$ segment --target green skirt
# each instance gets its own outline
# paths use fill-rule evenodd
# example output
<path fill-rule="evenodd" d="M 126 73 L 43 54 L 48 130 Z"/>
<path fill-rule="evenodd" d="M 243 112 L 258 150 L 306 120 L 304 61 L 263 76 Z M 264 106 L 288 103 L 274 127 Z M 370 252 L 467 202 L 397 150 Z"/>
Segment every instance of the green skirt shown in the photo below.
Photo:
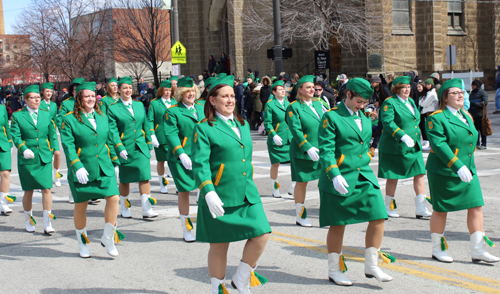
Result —
<path fill-rule="evenodd" d="M 119 192 L 115 176 L 105 176 L 101 170 L 101 175 L 98 179 L 93 181 L 86 184 L 74 183 L 75 194 L 73 194 L 74 202 L 77 203 L 85 202 L 92 199 L 98 199 L 116 195 L 119 195 Z"/>
<path fill-rule="evenodd" d="M 321 227 L 328 226 L 335 226 L 360 223 L 383 219 L 387 219 L 388 215 L 385 206 L 384 199 L 379 188 L 377 188 L 367 179 L 360 175 L 356 184 L 356 188 L 352 194 L 346 197 L 333 194 L 326 191 L 320 191 L 320 207 L 319 218 Z"/>
<path fill-rule="evenodd" d="M 480 185 L 477 175 L 473 175 L 472 181 L 468 183 L 461 181 L 459 177 L 449 177 L 430 172 L 428 172 L 428 179 L 430 192 L 431 202 L 434 210 L 438 212 L 447 212 L 463 210 L 476 207 L 484 206 L 484 202 Z"/>
<path fill-rule="evenodd" d="M 277 146 L 272 143 L 268 142 L 267 146 L 271 164 L 280 163 L 285 163 L 290 162 L 290 153 L 289 155 L 290 144 L 288 144 L 281 146 Z"/>
<path fill-rule="evenodd" d="M 52 188 L 53 183 L 52 174 L 52 162 L 46 163 L 41 162 L 39 155 L 34 160 L 33 164 L 27 165 L 20 165 L 18 161 L 18 167 L 19 177 L 21 185 L 23 191 L 30 191 L 38 189 L 48 189 Z"/>
<path fill-rule="evenodd" d="M 119 167 L 119 179 L 120 183 L 133 183 L 138 182 L 147 181 L 151 179 L 151 170 L 150 159 L 145 156 L 140 150 L 136 149 L 133 155 L 129 154 L 128 157 L 130 159 L 130 163 L 122 163 Z"/>
<path fill-rule="evenodd" d="M 11 169 L 11 156 L 12 156 L 10 151 L 6 152 L 2 151 L 0 151 L 0 171 L 12 170 Z"/>
<path fill-rule="evenodd" d="M 158 148 L 154 148 L 155 152 L 156 160 L 159 162 L 163 162 L 167 161 L 168 147 L 168 145 L 166 144 L 161 144 Z"/>
<path fill-rule="evenodd" d="M 424 161 L 423 156 L 421 151 L 414 153 L 409 153 L 405 155 L 390 154 L 384 153 L 379 153 L 379 158 L 378 177 L 388 179 L 404 179 L 411 178 L 418 175 L 422 175 L 426 173 Z"/>
<path fill-rule="evenodd" d="M 182 164 L 178 162 L 168 162 L 168 165 L 173 177 L 176 187 L 179 192 L 189 192 L 195 190 L 197 187 L 194 178 L 192 170 L 186 170 Z"/>
<path fill-rule="evenodd" d="M 319 179 L 321 172 L 319 165 L 319 161 L 315 162 L 311 160 L 294 158 L 292 156 L 291 161 L 291 173 L 292 181 L 301 182 L 307 182 Z"/>
<path fill-rule="evenodd" d="M 225 213 L 222 217 L 213 218 L 207 206 L 198 206 L 196 240 L 200 242 L 217 243 L 227 243 L 250 239 L 267 233 L 271 233 L 271 228 L 264 211 L 262 203 L 251 204 L 246 201 L 243 205 L 235 207 L 224 207 Z"/>

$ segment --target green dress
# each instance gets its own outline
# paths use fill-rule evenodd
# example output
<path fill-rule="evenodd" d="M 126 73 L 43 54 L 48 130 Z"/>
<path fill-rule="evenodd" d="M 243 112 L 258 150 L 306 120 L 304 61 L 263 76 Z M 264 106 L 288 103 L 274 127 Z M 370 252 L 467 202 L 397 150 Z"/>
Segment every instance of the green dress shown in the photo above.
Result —
<path fill-rule="evenodd" d="M 11 155 L 12 141 L 7 111 L 4 105 L 0 105 L 0 125 L 3 131 L 0 135 L 0 171 L 11 170 Z"/>
<path fill-rule="evenodd" d="M 401 100 L 397 95 L 388 98 L 382 103 L 380 116 L 382 121 L 383 129 L 379 145 L 379 160 L 378 177 L 389 179 L 404 179 L 413 177 L 419 175 L 425 174 L 425 167 L 422 152 L 422 148 L 420 140 L 421 132 L 419 127 L 420 119 L 420 114 L 412 99 L 408 98 L 415 112 L 414 115 L 410 110 Z M 409 148 L 401 139 L 404 135 L 409 135 L 414 141 L 416 146 Z"/>
<path fill-rule="evenodd" d="M 51 120 L 55 123 L 57 119 L 57 105 L 55 102 L 51 101 L 50 100 L 48 105 L 45 100 L 46 99 L 42 99 L 39 109 L 45 110 L 49 112 L 51 116 Z M 54 151 L 59 151 L 59 142 L 52 147 L 54 147 Z"/>
<path fill-rule="evenodd" d="M 216 115 L 211 127 L 206 119 L 195 127 L 194 134 L 191 139 L 193 143 L 192 156 L 194 178 L 200 190 L 200 194 L 198 206 L 196 240 L 201 242 L 218 243 L 226 243 L 249 239 L 267 233 L 271 233 L 271 229 L 262 205 L 261 199 L 253 179 L 252 148 L 252 143 L 249 124 L 242 125 L 236 122 L 241 134 L 241 139 L 226 122 Z M 221 199 L 225 213 L 222 217 L 213 218 L 206 203 L 205 196 L 209 191 L 215 191 Z"/>
<path fill-rule="evenodd" d="M 102 198 L 119 194 L 116 179 L 115 172 L 112 161 L 119 163 L 118 158 L 112 144 L 112 140 L 107 116 L 103 113 L 100 115 L 95 112 L 96 129 L 91 123 L 80 111 L 82 121 L 81 123 L 72 112 L 64 118 L 64 126 L 61 133 L 62 143 L 65 153 L 68 154 L 68 160 L 70 164 L 68 172 L 73 174 L 74 188 L 76 193 L 73 196 L 75 203 L 85 202 L 91 199 Z M 77 179 L 75 173 L 81 168 L 86 168 L 88 175 L 88 184 L 80 184 Z"/>
<path fill-rule="evenodd" d="M 370 141 L 372 137 L 372 129 L 371 120 L 364 115 L 360 114 L 362 125 L 361 131 L 343 102 L 323 115 L 322 120 L 322 125 L 319 130 L 320 167 L 321 173 L 318 185 L 320 192 L 320 226 L 334 226 L 359 223 L 388 218 L 384 202 L 377 179 L 369 165 L 372 159 L 369 150 Z M 331 180 L 340 175 L 345 179 L 349 187 L 347 187 L 348 193 L 343 195 L 336 191 Z"/>
<path fill-rule="evenodd" d="M 171 172 L 175 182 L 176 187 L 179 192 L 188 192 L 196 189 L 196 184 L 194 179 L 192 170 L 186 170 L 178 156 L 184 153 L 191 158 L 193 163 L 191 148 L 192 146 L 192 138 L 195 126 L 205 118 L 204 113 L 204 106 L 196 102 L 194 104 L 198 117 L 197 119 L 192 112 L 181 102 L 170 107 L 166 112 L 164 116 L 164 132 L 169 150 L 167 158 Z"/>
<path fill-rule="evenodd" d="M 266 104 L 264 111 L 265 111 L 264 124 L 266 130 L 268 134 L 267 145 L 271 164 L 280 163 L 285 163 L 290 161 L 290 154 L 289 152 L 292 136 L 285 119 L 286 117 L 286 110 L 290 103 L 285 98 L 283 106 L 276 98 L 269 100 Z M 282 146 L 275 145 L 273 138 L 277 134 L 282 140 Z"/>
<path fill-rule="evenodd" d="M 313 106 L 319 117 L 315 114 L 307 104 L 299 100 L 292 102 L 287 108 L 286 113 L 286 121 L 293 138 L 291 141 L 289 152 L 290 153 L 292 181 L 301 182 L 307 182 L 319 179 L 320 171 L 318 161 L 312 161 L 306 151 L 313 147 L 318 148 L 318 129 L 320 125 L 320 120 L 323 113 L 322 106 L 318 99 L 312 98 Z"/>
<path fill-rule="evenodd" d="M 164 126 L 164 117 L 168 107 L 165 103 L 162 98 L 158 98 L 151 101 L 148 112 L 148 119 L 152 127 L 151 131 L 151 135 L 156 135 L 158 141 L 160 145 L 158 148 L 154 148 L 157 162 L 163 162 L 167 161 L 168 147 L 167 140 L 165 135 Z M 170 100 L 170 106 L 177 104 L 177 103 L 172 97 Z"/>
<path fill-rule="evenodd" d="M 474 126 L 473 120 L 461 110 L 463 116 L 467 121 L 468 125 L 455 116 L 449 109 L 445 108 L 444 110 L 439 110 L 430 115 L 426 122 L 426 130 L 430 144 L 432 148 L 428 158 L 426 167 L 428 174 L 431 202 L 435 211 L 444 212 L 457 211 L 482 206 L 484 203 L 475 165 L 474 156 L 478 134 Z M 457 171 L 465 165 L 471 172 L 473 176 L 472 181 L 468 183 L 461 181 Z"/>
<path fill-rule="evenodd" d="M 53 151 L 58 142 L 55 126 L 48 111 L 39 109 L 36 125 L 27 107 L 26 107 L 12 115 L 11 133 L 14 144 L 18 150 L 18 155 L 17 162 L 21 186 L 24 191 L 31 191 L 37 189 L 47 189 L 52 188 L 52 172 L 51 167 Z M 34 153 L 34 159 L 26 159 L 23 155 L 28 148 Z"/>
<path fill-rule="evenodd" d="M 120 162 L 119 169 L 119 177 L 120 183 L 129 183 L 147 181 L 151 179 L 150 152 L 153 149 L 150 134 L 151 127 L 145 113 L 144 107 L 141 102 L 131 100 L 134 114 L 131 113 L 120 98 L 118 101 L 110 105 L 108 111 L 109 127 L 112 137 L 113 144 Z M 119 155 L 123 150 L 127 151 L 128 155 L 126 160 Z"/>
<path fill-rule="evenodd" d="M 62 125 L 64 118 L 65 115 L 71 112 L 74 110 L 75 98 L 71 96 L 62 102 L 60 107 L 59 112 L 55 121 L 60 133 L 62 133 Z M 73 195 L 76 193 L 74 189 L 74 184 L 73 173 L 68 172 L 67 178 L 71 193 Z M 65 154 L 66 164 L 69 170 L 70 162 L 68 159 L 68 154 Z"/>

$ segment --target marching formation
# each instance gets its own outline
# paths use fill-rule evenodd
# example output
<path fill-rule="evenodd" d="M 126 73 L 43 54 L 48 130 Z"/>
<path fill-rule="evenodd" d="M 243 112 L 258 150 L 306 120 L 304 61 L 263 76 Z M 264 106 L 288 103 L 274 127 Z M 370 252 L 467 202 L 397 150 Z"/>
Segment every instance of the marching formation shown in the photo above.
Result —
<path fill-rule="evenodd" d="M 119 255 L 115 244 L 126 236 L 117 229 L 117 216 L 131 218 L 130 183 L 139 183 L 143 219 L 153 219 L 159 216 L 152 208 L 158 201 L 151 196 L 151 156 L 155 153 L 161 193 L 167 193 L 168 177 L 173 177 L 178 195 L 178 206 L 184 241 L 209 243 L 208 266 L 213 293 L 227 293 L 225 281 L 228 248 L 231 242 L 246 240 L 240 263 L 230 283 L 240 293 L 250 293 L 250 287 L 265 284 L 268 280 L 256 272 L 257 264 L 272 231 L 253 177 L 251 124 L 240 116 L 236 106 L 233 76 L 220 75 L 206 80 L 200 100 L 199 90 L 190 77 L 172 78 L 162 82 L 146 113 L 142 103 L 132 100 L 132 78 L 126 77 L 109 80 L 106 96 L 98 102 L 95 92 L 95 83 L 79 78 L 72 81 L 69 91 L 73 95 L 63 102 L 59 110 L 51 100 L 54 84 L 31 85 L 24 90 L 25 108 L 14 113 L 10 125 L 5 107 L 0 107 L 0 122 L 4 135 L 0 136 L 0 188 L 1 214 L 12 213 L 7 203 L 16 201 L 16 197 L 9 195 L 11 159 L 15 149 L 22 190 L 26 232 L 34 232 L 37 224 L 32 212 L 32 199 L 34 190 L 42 190 L 44 232 L 49 235 L 55 232 L 51 222 L 57 218 L 52 211 L 52 185 L 60 186 L 60 143 L 65 154 L 68 170 L 69 202 L 74 204 L 74 224 L 80 257 L 85 258 L 92 256 L 88 247 L 86 211 L 89 201 L 106 200 L 101 244 L 113 258 Z M 282 163 L 290 163 L 292 184 L 287 190 L 295 199 L 296 225 L 312 228 L 305 203 L 308 182 L 317 180 L 320 193 L 319 226 L 327 227 L 328 279 L 337 285 L 348 286 L 353 284 L 346 275 L 347 268 L 342 249 L 346 225 L 367 222 L 365 245 L 365 276 L 385 283 L 394 279 L 379 268 L 379 258 L 388 263 L 397 259 L 381 250 L 385 219 L 399 217 L 395 196 L 398 180 L 412 178 L 415 194 L 415 217 L 430 218 L 430 231 L 432 239 L 432 258 L 442 262 L 453 262 L 452 251 L 446 242 L 445 229 L 447 212 L 466 210 L 473 262 L 499 262 L 499 258 L 488 253 L 485 247 L 494 245 L 484 233 L 482 207 L 484 203 L 474 161 L 474 153 L 478 136 L 471 115 L 465 110 L 462 79 L 444 81 L 437 94 L 438 110 L 428 115 L 421 132 L 421 115 L 411 96 L 410 77 L 398 77 L 393 82 L 392 94 L 380 106 L 381 133 L 380 137 L 378 178 L 387 179 L 384 197 L 374 173 L 369 165 L 372 159 L 372 120 L 364 109 L 375 91 L 366 79 L 356 78 L 347 81 L 345 98 L 329 111 L 315 95 L 314 75 L 306 75 L 293 86 L 298 99 L 291 103 L 287 100 L 283 80 L 276 80 L 271 86 L 272 95 L 264 108 L 264 126 L 268 135 L 267 144 L 271 164 L 269 192 L 275 197 L 281 197 L 278 170 Z M 193 191 L 197 192 L 198 206 L 196 235 L 189 213 L 189 193 Z M 431 148 L 426 164 L 423 157 L 422 134 Z M 431 197 L 426 197 L 424 176 L 427 172 Z M 433 207 L 432 213 L 425 207 L 428 201 Z"/>

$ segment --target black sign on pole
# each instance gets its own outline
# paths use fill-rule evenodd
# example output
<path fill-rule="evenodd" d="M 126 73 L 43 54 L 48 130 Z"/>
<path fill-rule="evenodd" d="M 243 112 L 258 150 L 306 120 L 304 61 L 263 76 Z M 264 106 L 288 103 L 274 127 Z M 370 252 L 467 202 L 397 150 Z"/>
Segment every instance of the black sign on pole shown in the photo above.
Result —
<path fill-rule="evenodd" d="M 315 68 L 319 70 L 324 69 L 329 69 L 330 67 L 330 51 L 324 50 L 318 50 L 316 51 L 315 52 Z"/>

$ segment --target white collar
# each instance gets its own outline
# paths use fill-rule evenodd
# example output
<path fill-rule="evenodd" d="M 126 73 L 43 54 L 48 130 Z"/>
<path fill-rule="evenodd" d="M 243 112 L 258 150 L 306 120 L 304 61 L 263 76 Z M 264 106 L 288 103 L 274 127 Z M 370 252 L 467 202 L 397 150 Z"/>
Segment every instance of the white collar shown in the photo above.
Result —
<path fill-rule="evenodd" d="M 459 109 L 456 109 L 447 105 L 446 106 L 450 112 L 452 112 L 453 115 L 457 115 L 456 114 L 458 110 Z"/>
<path fill-rule="evenodd" d="M 51 100 L 49 99 L 48 101 L 45 99 L 42 100 L 45 101 L 46 104 L 49 105 L 50 105 Z"/>
<path fill-rule="evenodd" d="M 216 111 L 216 115 L 227 123 L 228 120 L 230 119 L 234 120 L 234 115 L 232 113 L 228 116 L 225 116 Z"/>
<path fill-rule="evenodd" d="M 171 103 L 171 97 L 168 98 L 170 99 L 167 99 L 163 97 L 161 98 L 164 103 L 166 102 Z"/>
<path fill-rule="evenodd" d="M 188 109 L 196 108 L 194 106 L 194 104 L 191 106 L 186 105 L 183 101 L 182 104 Z"/>
<path fill-rule="evenodd" d="M 309 106 L 313 105 L 313 103 L 312 99 L 309 101 L 304 101 L 305 104 Z"/>
<path fill-rule="evenodd" d="M 120 96 L 120 100 L 126 105 L 132 105 L 132 99 L 128 100 L 130 101 L 124 101 Z"/>
<path fill-rule="evenodd" d="M 350 114 L 352 116 L 354 112 L 355 111 L 353 111 L 348 107 L 345 105 L 345 102 L 344 105 Z M 355 114 L 358 116 L 359 118 L 359 112 Z"/>
<path fill-rule="evenodd" d="M 36 110 L 32 109 L 28 106 L 26 104 L 26 107 L 31 115 L 33 113 L 38 113 L 38 109 Z"/>
<path fill-rule="evenodd" d="M 404 103 L 405 103 L 405 100 L 402 98 L 398 95 L 396 94 L 399 99 Z M 406 99 L 407 100 L 411 97 L 409 97 Z M 410 103 L 411 105 L 411 102 Z"/>

